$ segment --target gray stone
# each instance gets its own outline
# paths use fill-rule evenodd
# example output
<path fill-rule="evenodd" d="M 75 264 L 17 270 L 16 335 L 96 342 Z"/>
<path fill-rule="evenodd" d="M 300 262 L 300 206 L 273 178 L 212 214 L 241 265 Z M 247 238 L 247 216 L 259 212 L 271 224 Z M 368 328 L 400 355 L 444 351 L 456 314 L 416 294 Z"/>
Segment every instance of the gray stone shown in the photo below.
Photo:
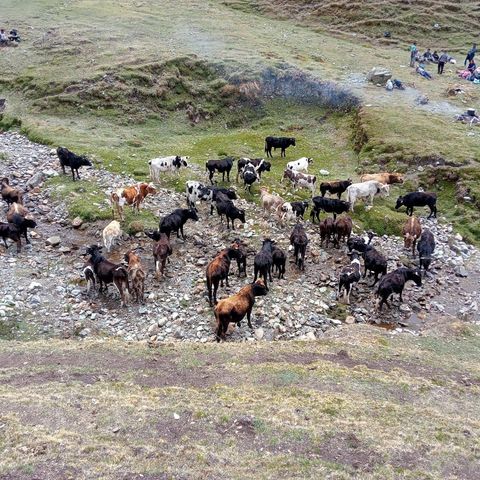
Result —
<path fill-rule="evenodd" d="M 46 244 L 52 246 L 57 246 L 61 243 L 61 239 L 60 236 L 51 236 L 53 237 L 49 237 L 46 241 Z"/>
<path fill-rule="evenodd" d="M 82 218 L 80 217 L 75 217 L 72 221 L 71 225 L 72 225 L 73 228 L 80 228 L 82 226 L 83 222 Z"/>
<path fill-rule="evenodd" d="M 367 80 L 377 85 L 386 85 L 387 81 L 392 77 L 392 73 L 389 69 L 382 67 L 374 67 L 367 75 Z"/>
<path fill-rule="evenodd" d="M 455 267 L 454 272 L 457 277 L 468 277 L 468 273 L 465 267 L 461 265 Z"/>

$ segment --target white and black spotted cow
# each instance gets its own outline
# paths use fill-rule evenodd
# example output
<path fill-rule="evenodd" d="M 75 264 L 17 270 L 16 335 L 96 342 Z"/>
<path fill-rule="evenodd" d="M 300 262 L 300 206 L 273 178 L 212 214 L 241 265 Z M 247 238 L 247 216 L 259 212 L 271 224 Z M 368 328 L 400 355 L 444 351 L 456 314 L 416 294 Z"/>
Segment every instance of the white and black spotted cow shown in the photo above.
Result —
<path fill-rule="evenodd" d="M 190 158 L 186 156 L 170 156 L 166 157 L 156 158 L 149 161 L 150 176 L 152 181 L 160 181 L 160 173 L 163 172 L 178 171 L 182 166 L 186 167 L 188 166 L 187 161 Z"/>

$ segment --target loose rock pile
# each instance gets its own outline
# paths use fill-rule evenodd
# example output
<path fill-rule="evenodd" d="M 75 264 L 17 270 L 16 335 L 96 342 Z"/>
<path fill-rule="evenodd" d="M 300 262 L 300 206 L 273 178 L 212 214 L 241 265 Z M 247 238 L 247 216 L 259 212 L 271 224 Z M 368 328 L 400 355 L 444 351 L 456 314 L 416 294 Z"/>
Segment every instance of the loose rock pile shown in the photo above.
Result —
<path fill-rule="evenodd" d="M 12 185 L 29 186 L 24 205 L 36 216 L 39 226 L 32 235 L 32 244 L 17 257 L 13 250 L 0 250 L 0 262 L 4 281 L 0 286 L 0 322 L 12 328 L 18 335 L 85 336 L 96 335 L 113 335 L 129 340 L 213 342 L 213 312 L 208 306 L 205 284 L 205 267 L 216 253 L 240 236 L 249 246 L 248 279 L 237 277 L 236 262 L 232 263 L 230 289 L 219 289 L 219 299 L 234 293 L 244 284 L 253 280 L 253 256 L 265 235 L 273 238 L 287 251 L 291 227 L 281 227 L 273 220 L 263 217 L 258 207 L 243 200 L 237 202 L 244 209 L 248 220 L 243 229 L 229 232 L 216 216 L 210 217 L 206 205 L 200 206 L 200 221 L 186 225 L 187 242 L 172 237 L 174 253 L 166 269 L 167 277 L 160 281 L 155 280 L 150 239 L 139 233 L 115 249 L 111 257 L 118 263 L 128 248 L 144 247 L 143 260 L 148 269 L 145 304 L 121 309 L 112 288 L 108 296 L 97 294 L 87 298 L 82 274 L 84 246 L 101 242 L 100 233 L 108 221 L 89 224 L 78 218 L 70 220 L 65 205 L 52 197 L 54 187 L 43 181 L 60 173 L 57 157 L 47 147 L 33 143 L 15 133 L 0 134 L 0 150 L 8 159 L 0 161 L 0 176 L 10 176 Z M 250 331 L 245 325 L 233 331 L 230 340 L 249 341 L 284 339 L 313 339 L 321 337 L 326 330 L 348 323 L 367 322 L 418 331 L 426 324 L 432 324 L 438 316 L 453 315 L 471 321 L 479 321 L 477 298 L 480 290 L 478 277 L 480 253 L 454 233 L 451 226 L 422 219 L 422 223 L 434 232 L 437 244 L 432 270 L 421 289 L 409 284 L 404 293 L 405 303 L 377 316 L 373 311 L 373 291 L 363 280 L 352 295 L 351 308 L 340 304 L 334 299 L 338 272 L 349 261 L 344 248 L 325 250 L 319 246 L 318 227 L 306 222 L 310 242 L 305 273 L 300 273 L 290 261 L 284 280 L 274 280 L 269 295 L 257 300 L 253 314 L 254 331 Z M 399 237 L 374 238 L 374 245 L 388 255 L 390 271 L 399 263 L 407 264 L 413 260 Z M 166 214 L 173 209 L 186 206 L 184 195 L 162 189 L 155 197 L 148 197 L 144 207 Z M 133 179 L 98 169 L 85 169 L 81 177 L 93 181 L 105 190 L 134 183 Z M 72 182 L 67 174 L 64 182 Z"/>

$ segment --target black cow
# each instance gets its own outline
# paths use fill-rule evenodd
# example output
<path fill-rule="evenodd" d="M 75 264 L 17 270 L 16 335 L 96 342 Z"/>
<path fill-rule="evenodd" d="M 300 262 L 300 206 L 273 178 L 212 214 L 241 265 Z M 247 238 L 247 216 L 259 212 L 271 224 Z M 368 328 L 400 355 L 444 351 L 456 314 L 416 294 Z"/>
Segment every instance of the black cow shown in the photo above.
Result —
<path fill-rule="evenodd" d="M 296 146 L 295 138 L 283 137 L 273 137 L 269 136 L 265 138 L 265 152 L 267 155 L 267 157 L 272 157 L 272 147 L 275 151 L 277 148 L 281 148 L 281 156 L 284 157 L 286 156 L 285 150 L 291 145 Z"/>
<path fill-rule="evenodd" d="M 231 219 L 232 225 L 232 229 L 235 230 L 234 225 L 234 220 L 239 219 L 243 223 L 245 223 L 245 211 L 236 207 L 231 200 L 225 198 L 217 200 L 216 204 L 217 212 L 223 222 L 223 215 L 225 215 L 227 219 L 227 228 L 229 228 L 229 223 Z"/>
<path fill-rule="evenodd" d="M 396 204 L 395 209 L 399 209 L 403 205 L 407 207 L 405 212 L 411 217 L 413 213 L 413 207 L 418 206 L 428 206 L 430 210 L 430 215 L 426 218 L 431 218 L 433 215 L 436 219 L 437 210 L 436 205 L 437 197 L 436 193 L 430 192 L 413 192 L 407 194 L 403 196 L 398 197 Z"/>
<path fill-rule="evenodd" d="M 319 215 L 320 211 L 324 211 L 327 213 L 333 213 L 333 217 L 336 219 L 336 215 L 344 212 L 348 212 L 350 208 L 350 203 L 342 200 L 317 196 L 312 198 L 313 206 L 311 210 L 310 216 L 313 223 L 315 223 L 315 218 L 320 221 Z"/>
<path fill-rule="evenodd" d="M 165 233 L 169 239 L 172 231 L 176 232 L 178 238 L 180 238 L 179 233 L 180 232 L 184 240 L 186 239 L 183 228 L 188 219 L 196 221 L 200 220 L 195 209 L 177 209 L 162 219 L 159 225 L 159 233 Z"/>
<path fill-rule="evenodd" d="M 259 180 L 259 177 L 254 166 L 250 164 L 248 164 L 244 169 L 242 174 L 244 182 L 244 190 L 248 189 L 249 193 L 251 193 L 251 187 L 254 182 Z"/>
<path fill-rule="evenodd" d="M 378 298 L 376 302 L 376 309 L 381 310 L 384 303 L 390 308 L 388 302 L 388 298 L 394 293 L 399 294 L 399 299 L 403 304 L 403 299 L 402 295 L 406 282 L 410 280 L 414 281 L 417 286 L 422 286 L 422 281 L 421 274 L 419 269 L 413 269 L 402 267 L 383 276 L 379 283 L 376 294 Z"/>
<path fill-rule="evenodd" d="M 227 175 L 227 181 L 230 182 L 229 175 L 232 168 L 235 160 L 233 157 L 227 157 L 220 160 L 208 160 L 206 163 L 206 169 L 209 173 L 209 178 L 213 186 L 213 178 L 215 171 L 222 173 L 222 181 L 225 181 L 225 172 Z"/>
<path fill-rule="evenodd" d="M 435 247 L 435 241 L 433 233 L 429 229 L 424 229 L 418 242 L 417 247 L 419 254 L 420 270 L 423 266 L 425 272 L 429 269 L 432 259 L 432 255 L 434 251 Z"/>
<path fill-rule="evenodd" d="M 73 181 L 75 181 L 75 171 L 79 180 L 80 178 L 78 170 L 82 166 L 92 166 L 92 164 L 88 158 L 84 156 L 77 155 L 70 151 L 66 148 L 62 147 L 57 147 L 57 154 L 64 174 L 66 174 L 65 167 L 66 166 L 70 167 L 71 169 Z"/>

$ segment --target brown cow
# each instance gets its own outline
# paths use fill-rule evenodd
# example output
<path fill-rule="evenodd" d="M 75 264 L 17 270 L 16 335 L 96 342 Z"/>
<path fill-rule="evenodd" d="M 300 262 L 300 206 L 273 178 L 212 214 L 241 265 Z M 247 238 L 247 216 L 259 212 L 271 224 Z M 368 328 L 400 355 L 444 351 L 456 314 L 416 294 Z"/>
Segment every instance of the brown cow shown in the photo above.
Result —
<path fill-rule="evenodd" d="M 412 248 L 412 253 L 415 258 L 415 250 L 416 244 L 422 232 L 422 228 L 420 222 L 417 217 L 413 216 L 407 219 L 403 227 L 402 231 L 404 239 L 404 244 L 405 248 Z"/>
<path fill-rule="evenodd" d="M 371 174 L 365 174 L 361 176 L 360 180 L 363 182 L 374 180 L 380 182 L 384 184 L 388 184 L 403 183 L 404 179 L 404 174 L 381 172 L 383 173 Z"/>
<path fill-rule="evenodd" d="M 335 242 L 337 247 L 341 241 L 348 241 L 350 238 L 353 226 L 352 218 L 348 216 L 343 216 L 336 219 L 334 227 L 335 237 Z"/>
<path fill-rule="evenodd" d="M 12 203 L 23 204 L 22 193 L 19 189 L 14 188 L 10 186 L 8 178 L 5 177 L 0 180 L 0 191 L 2 198 L 7 204 L 7 205 L 11 205 Z"/>
<path fill-rule="evenodd" d="M 146 274 L 140 258 L 139 256 L 135 254 L 133 250 L 129 250 L 129 251 L 125 253 L 124 259 L 128 264 L 128 269 L 127 269 L 129 277 L 131 283 L 131 287 L 134 299 L 138 303 L 144 303 L 144 286 Z"/>
<path fill-rule="evenodd" d="M 113 218 L 115 218 L 115 210 L 116 210 L 121 220 L 124 220 L 123 213 L 123 207 L 125 204 L 132 205 L 138 212 L 140 209 L 140 205 L 148 194 L 154 194 L 157 192 L 155 188 L 152 184 L 140 183 L 136 185 L 118 189 L 111 193 L 110 199 L 112 206 Z"/>
<path fill-rule="evenodd" d="M 267 290 L 263 279 L 258 279 L 256 282 L 246 285 L 236 294 L 225 299 L 220 300 L 215 307 L 214 311 L 217 322 L 216 337 L 218 342 L 225 338 L 229 323 L 236 323 L 239 327 L 242 320 L 247 315 L 248 326 L 252 329 L 251 318 L 251 314 L 255 301 L 255 296 L 263 296 L 267 294 Z"/>

